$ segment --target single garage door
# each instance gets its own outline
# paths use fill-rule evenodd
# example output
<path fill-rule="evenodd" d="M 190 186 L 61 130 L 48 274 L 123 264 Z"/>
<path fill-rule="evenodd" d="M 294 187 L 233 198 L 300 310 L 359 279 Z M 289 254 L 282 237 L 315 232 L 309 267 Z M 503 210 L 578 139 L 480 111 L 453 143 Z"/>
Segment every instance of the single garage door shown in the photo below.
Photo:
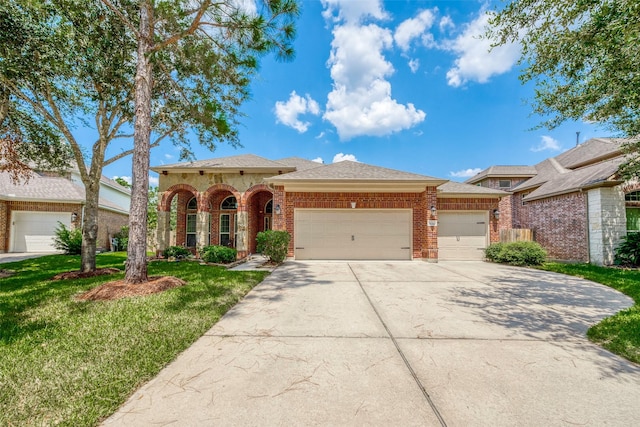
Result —
<path fill-rule="evenodd" d="M 488 212 L 484 211 L 480 212 L 438 212 L 438 260 L 482 260 L 484 257 L 484 250 L 486 248 L 488 239 Z"/>
<path fill-rule="evenodd" d="M 23 211 L 14 211 L 12 214 L 12 252 L 53 252 L 57 250 L 53 247 L 53 239 L 55 235 L 55 230 L 58 226 L 58 222 L 62 222 L 65 226 L 70 227 L 70 213 L 33 212 Z"/>
<path fill-rule="evenodd" d="M 346 209 L 340 210 L 316 209 L 296 209 L 294 229 L 295 258 L 301 260 L 411 260 L 412 218 L 412 210 L 368 210 Z"/>

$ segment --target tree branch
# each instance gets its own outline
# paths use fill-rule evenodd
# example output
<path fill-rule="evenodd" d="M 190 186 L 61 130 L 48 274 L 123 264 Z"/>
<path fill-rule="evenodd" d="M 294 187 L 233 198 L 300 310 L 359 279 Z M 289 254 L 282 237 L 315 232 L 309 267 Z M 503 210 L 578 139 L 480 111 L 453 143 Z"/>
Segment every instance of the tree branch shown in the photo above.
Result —
<path fill-rule="evenodd" d="M 137 38 L 141 37 L 140 36 L 138 29 L 129 21 L 123 13 L 118 10 L 116 6 L 111 3 L 111 1 L 107 0 L 101 0 L 104 5 L 105 5 L 117 15 L 120 19 L 129 29 L 133 31 Z"/>
<path fill-rule="evenodd" d="M 202 6 L 201 6 L 188 29 L 180 33 L 173 35 L 161 42 L 156 44 L 150 49 L 149 54 L 160 50 L 169 45 L 176 43 L 180 40 L 186 36 L 191 34 L 195 32 L 199 26 L 202 18 L 206 12 L 211 3 L 211 0 L 205 0 Z"/>

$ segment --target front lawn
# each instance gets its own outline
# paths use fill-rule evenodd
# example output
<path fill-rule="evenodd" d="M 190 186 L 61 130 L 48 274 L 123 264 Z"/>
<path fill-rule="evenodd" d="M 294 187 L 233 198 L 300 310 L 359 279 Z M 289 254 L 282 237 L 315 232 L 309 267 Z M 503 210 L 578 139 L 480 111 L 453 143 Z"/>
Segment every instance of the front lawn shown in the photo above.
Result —
<path fill-rule="evenodd" d="M 136 388 L 156 375 L 159 371 L 205 332 L 232 306 L 266 276 L 265 272 L 228 271 L 220 267 L 201 265 L 195 262 L 154 262 L 149 264 L 149 276 L 176 276 L 186 281 L 187 285 L 153 295 L 103 302 L 75 301 L 74 296 L 103 283 L 123 278 L 123 273 L 86 279 L 55 281 L 49 279 L 58 273 L 80 268 L 79 258 L 74 256 L 55 255 L 0 265 L 1 269 L 16 271 L 13 276 L 0 279 L 0 425 L 54 425 L 93 426 L 116 410 Z M 98 267 L 116 267 L 122 269 L 126 253 L 107 253 L 98 255 Z"/>
<path fill-rule="evenodd" d="M 589 339 L 613 352 L 634 362 L 640 363 L 640 271 L 623 269 L 602 267 L 586 264 L 574 264 L 546 263 L 540 268 L 548 271 L 552 271 L 580 277 L 614 288 L 634 299 L 635 303 L 632 307 L 621 311 L 593 326 L 586 332 Z"/>

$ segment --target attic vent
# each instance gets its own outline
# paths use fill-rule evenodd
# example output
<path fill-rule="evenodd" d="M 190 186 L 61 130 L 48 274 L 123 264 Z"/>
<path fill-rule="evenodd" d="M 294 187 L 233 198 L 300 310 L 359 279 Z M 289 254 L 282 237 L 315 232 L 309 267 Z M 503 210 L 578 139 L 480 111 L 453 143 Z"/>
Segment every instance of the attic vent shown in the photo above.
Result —
<path fill-rule="evenodd" d="M 511 180 L 499 180 L 499 188 L 503 189 L 504 188 L 510 188 L 511 186 Z"/>

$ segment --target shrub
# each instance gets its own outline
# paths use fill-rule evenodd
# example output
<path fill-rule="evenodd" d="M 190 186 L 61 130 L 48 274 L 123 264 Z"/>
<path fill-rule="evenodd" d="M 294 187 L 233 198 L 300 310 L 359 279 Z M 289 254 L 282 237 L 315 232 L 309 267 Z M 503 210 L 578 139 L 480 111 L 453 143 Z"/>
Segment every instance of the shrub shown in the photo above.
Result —
<path fill-rule="evenodd" d="M 169 258 L 184 259 L 191 256 L 191 252 L 187 248 L 180 246 L 170 246 L 164 250 L 163 255 L 165 258 Z"/>
<path fill-rule="evenodd" d="M 614 261 L 616 265 L 635 266 L 640 265 L 640 232 L 634 232 L 626 235 L 623 239 L 620 245 L 616 248 Z"/>
<path fill-rule="evenodd" d="M 547 254 L 543 247 L 536 242 L 526 241 L 521 242 L 497 243 L 491 245 L 485 249 L 485 255 L 488 260 L 499 263 L 504 263 L 512 265 L 521 266 L 540 265 L 545 261 Z"/>
<path fill-rule="evenodd" d="M 237 250 L 234 248 L 224 246 L 216 245 L 212 245 L 210 246 L 205 246 L 200 252 L 201 257 L 203 261 L 213 263 L 224 263 L 222 264 L 230 263 L 235 261 L 237 257 Z"/>
<path fill-rule="evenodd" d="M 127 226 L 123 226 L 120 231 L 113 236 L 116 241 L 117 249 L 120 251 L 127 251 L 128 247 L 129 227 Z"/>
<path fill-rule="evenodd" d="M 288 250 L 288 246 L 290 239 L 290 234 L 285 231 L 279 231 L 269 230 L 267 231 L 259 232 L 257 235 L 257 251 L 263 254 L 271 261 L 277 263 L 282 263 L 286 258 Z"/>
<path fill-rule="evenodd" d="M 62 251 L 66 254 L 71 255 L 76 255 L 81 253 L 82 243 L 82 233 L 81 229 L 67 229 L 64 223 L 58 222 L 59 226 L 55 229 L 55 236 L 53 242 L 55 248 Z"/>

